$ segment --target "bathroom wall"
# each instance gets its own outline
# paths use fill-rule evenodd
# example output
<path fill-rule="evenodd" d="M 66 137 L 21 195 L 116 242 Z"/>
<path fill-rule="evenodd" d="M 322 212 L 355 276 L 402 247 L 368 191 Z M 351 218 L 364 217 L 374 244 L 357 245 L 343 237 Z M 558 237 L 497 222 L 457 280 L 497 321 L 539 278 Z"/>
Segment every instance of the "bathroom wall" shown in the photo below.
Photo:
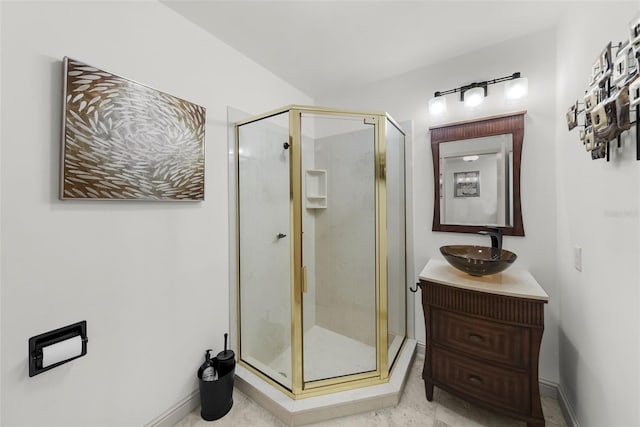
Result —
<path fill-rule="evenodd" d="M 526 109 L 522 170 L 522 208 L 526 238 L 505 236 L 504 247 L 517 253 L 519 257 L 514 267 L 529 270 L 551 297 L 545 312 L 545 332 L 541 349 L 540 376 L 548 380 L 558 382 L 558 326 L 559 292 L 555 277 L 556 200 L 555 195 L 555 126 L 557 114 L 555 110 L 556 78 L 555 29 L 547 30 L 511 40 L 376 83 L 345 90 L 316 99 L 316 104 L 345 108 L 387 111 L 397 120 L 414 120 L 414 128 L 412 152 L 414 259 L 415 271 L 407 273 L 416 279 L 429 258 L 442 259 L 438 247 L 447 244 L 489 244 L 488 238 L 471 234 L 432 232 L 433 200 L 433 168 L 428 130 L 430 126 Z M 431 117 L 428 112 L 428 101 L 435 91 L 453 88 L 465 84 L 509 75 L 517 71 L 529 79 L 529 97 L 523 102 L 505 104 L 502 84 L 489 86 L 489 95 L 482 106 L 469 110 L 464 108 L 455 94 L 448 98 L 448 113 L 439 117 Z M 414 298 L 417 340 L 424 342 L 424 321 L 418 298 Z"/>
<path fill-rule="evenodd" d="M 608 41 L 616 42 L 628 39 L 628 24 L 640 11 L 639 2 L 613 3 L 598 2 L 581 4 L 559 26 L 556 52 L 558 65 L 557 80 L 557 115 L 555 145 L 557 184 L 557 279 L 561 292 L 559 348 L 561 385 L 575 412 L 580 426 L 625 426 L 640 425 L 638 398 L 640 394 L 640 291 L 640 269 L 639 265 L 640 243 L 639 211 L 640 205 L 640 162 L 636 160 L 635 131 L 630 131 L 624 139 L 620 150 L 613 145 L 610 163 L 600 159 L 593 162 L 578 138 L 579 129 L 567 130 L 564 114 L 571 105 L 584 94 L 592 64 Z M 574 245 L 582 248 L 582 272 L 574 268 Z"/>
<path fill-rule="evenodd" d="M 243 111 L 262 112 L 291 103 L 310 104 L 312 100 L 161 4 L 154 2 L 1 2 L 2 91 L 0 216 L 1 276 L 1 426 L 63 425 L 68 426 L 143 426 L 198 389 L 195 374 L 206 348 L 222 349 L 222 334 L 228 329 L 227 154 L 226 105 L 231 105 Z M 58 201 L 62 74 L 61 59 L 67 55 L 207 107 L 206 150 L 206 201 L 198 203 L 112 202 Z M 88 322 L 88 355 L 31 379 L 27 373 L 27 339 L 32 336 L 85 318 Z"/>

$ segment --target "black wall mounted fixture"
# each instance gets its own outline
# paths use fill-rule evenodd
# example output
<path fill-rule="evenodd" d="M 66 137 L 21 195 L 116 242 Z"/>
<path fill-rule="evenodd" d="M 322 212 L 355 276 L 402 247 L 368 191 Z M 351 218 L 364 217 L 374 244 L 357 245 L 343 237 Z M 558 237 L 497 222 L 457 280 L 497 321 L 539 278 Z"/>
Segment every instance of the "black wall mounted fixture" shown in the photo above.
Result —
<path fill-rule="evenodd" d="M 61 365 L 77 358 L 83 356 L 87 353 L 87 321 L 83 321 L 70 325 L 51 331 L 29 338 L 28 356 L 29 364 L 29 378 L 46 371 Z M 66 359 L 45 367 L 43 367 L 43 348 L 55 345 L 64 341 L 75 338 L 80 336 L 81 342 L 81 349 L 80 354 L 74 355 Z"/>
<path fill-rule="evenodd" d="M 455 93 L 460 92 L 460 101 L 464 102 L 464 96 L 465 92 L 471 89 L 478 87 L 483 88 L 485 98 L 487 95 L 487 89 L 488 85 L 490 85 L 520 78 L 521 76 L 520 72 L 516 72 L 512 74 L 512 75 L 490 80 L 480 82 L 476 82 L 456 88 L 444 91 L 437 91 L 434 93 L 434 97 L 438 97 L 441 96 Z"/>

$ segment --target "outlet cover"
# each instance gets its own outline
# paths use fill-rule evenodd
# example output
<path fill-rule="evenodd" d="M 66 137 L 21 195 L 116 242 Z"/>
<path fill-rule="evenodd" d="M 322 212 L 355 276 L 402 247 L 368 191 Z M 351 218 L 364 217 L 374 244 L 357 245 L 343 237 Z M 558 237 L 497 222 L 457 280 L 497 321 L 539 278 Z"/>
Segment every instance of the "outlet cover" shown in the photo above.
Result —
<path fill-rule="evenodd" d="M 574 268 L 578 271 L 582 271 L 582 249 L 580 246 L 574 245 L 573 249 L 574 251 Z"/>

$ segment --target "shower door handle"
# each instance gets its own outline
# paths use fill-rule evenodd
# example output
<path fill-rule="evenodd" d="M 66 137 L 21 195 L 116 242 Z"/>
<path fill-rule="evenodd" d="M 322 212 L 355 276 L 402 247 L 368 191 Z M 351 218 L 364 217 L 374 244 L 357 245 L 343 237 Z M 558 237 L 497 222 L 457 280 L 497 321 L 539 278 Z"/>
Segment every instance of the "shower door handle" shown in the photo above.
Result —
<path fill-rule="evenodd" d="M 305 266 L 303 266 L 302 271 L 302 293 L 307 293 L 308 289 L 307 288 L 307 267 Z"/>

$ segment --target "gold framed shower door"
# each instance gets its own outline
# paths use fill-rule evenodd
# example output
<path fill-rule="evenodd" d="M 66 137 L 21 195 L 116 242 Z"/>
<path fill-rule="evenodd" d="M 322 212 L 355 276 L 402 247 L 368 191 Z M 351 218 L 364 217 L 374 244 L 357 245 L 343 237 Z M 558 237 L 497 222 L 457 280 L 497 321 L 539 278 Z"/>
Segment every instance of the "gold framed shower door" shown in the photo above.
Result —
<path fill-rule="evenodd" d="M 239 203 L 238 195 L 239 151 L 239 127 L 254 122 L 284 113 L 289 112 L 290 175 L 290 207 L 290 248 L 292 256 L 291 269 L 291 361 L 292 385 L 290 390 L 260 370 L 242 360 L 242 350 L 241 333 L 238 333 L 238 350 L 239 364 L 294 399 L 304 398 L 353 389 L 387 382 L 390 374 L 387 327 L 388 314 L 387 305 L 387 195 L 386 178 L 386 145 L 387 119 L 400 128 L 387 113 L 343 110 L 309 106 L 290 105 L 235 123 L 235 141 L 234 158 L 236 182 L 236 241 L 240 240 Z M 375 283 L 376 335 L 376 370 L 318 380 L 304 382 L 303 373 L 303 295 L 306 290 L 306 274 L 302 256 L 302 213 L 303 205 L 302 182 L 302 143 L 301 126 L 303 114 L 338 116 L 361 118 L 367 123 L 375 126 L 374 136 L 375 166 Z M 239 245 L 236 245 L 236 312 L 237 330 L 241 331 L 240 254 Z"/>

